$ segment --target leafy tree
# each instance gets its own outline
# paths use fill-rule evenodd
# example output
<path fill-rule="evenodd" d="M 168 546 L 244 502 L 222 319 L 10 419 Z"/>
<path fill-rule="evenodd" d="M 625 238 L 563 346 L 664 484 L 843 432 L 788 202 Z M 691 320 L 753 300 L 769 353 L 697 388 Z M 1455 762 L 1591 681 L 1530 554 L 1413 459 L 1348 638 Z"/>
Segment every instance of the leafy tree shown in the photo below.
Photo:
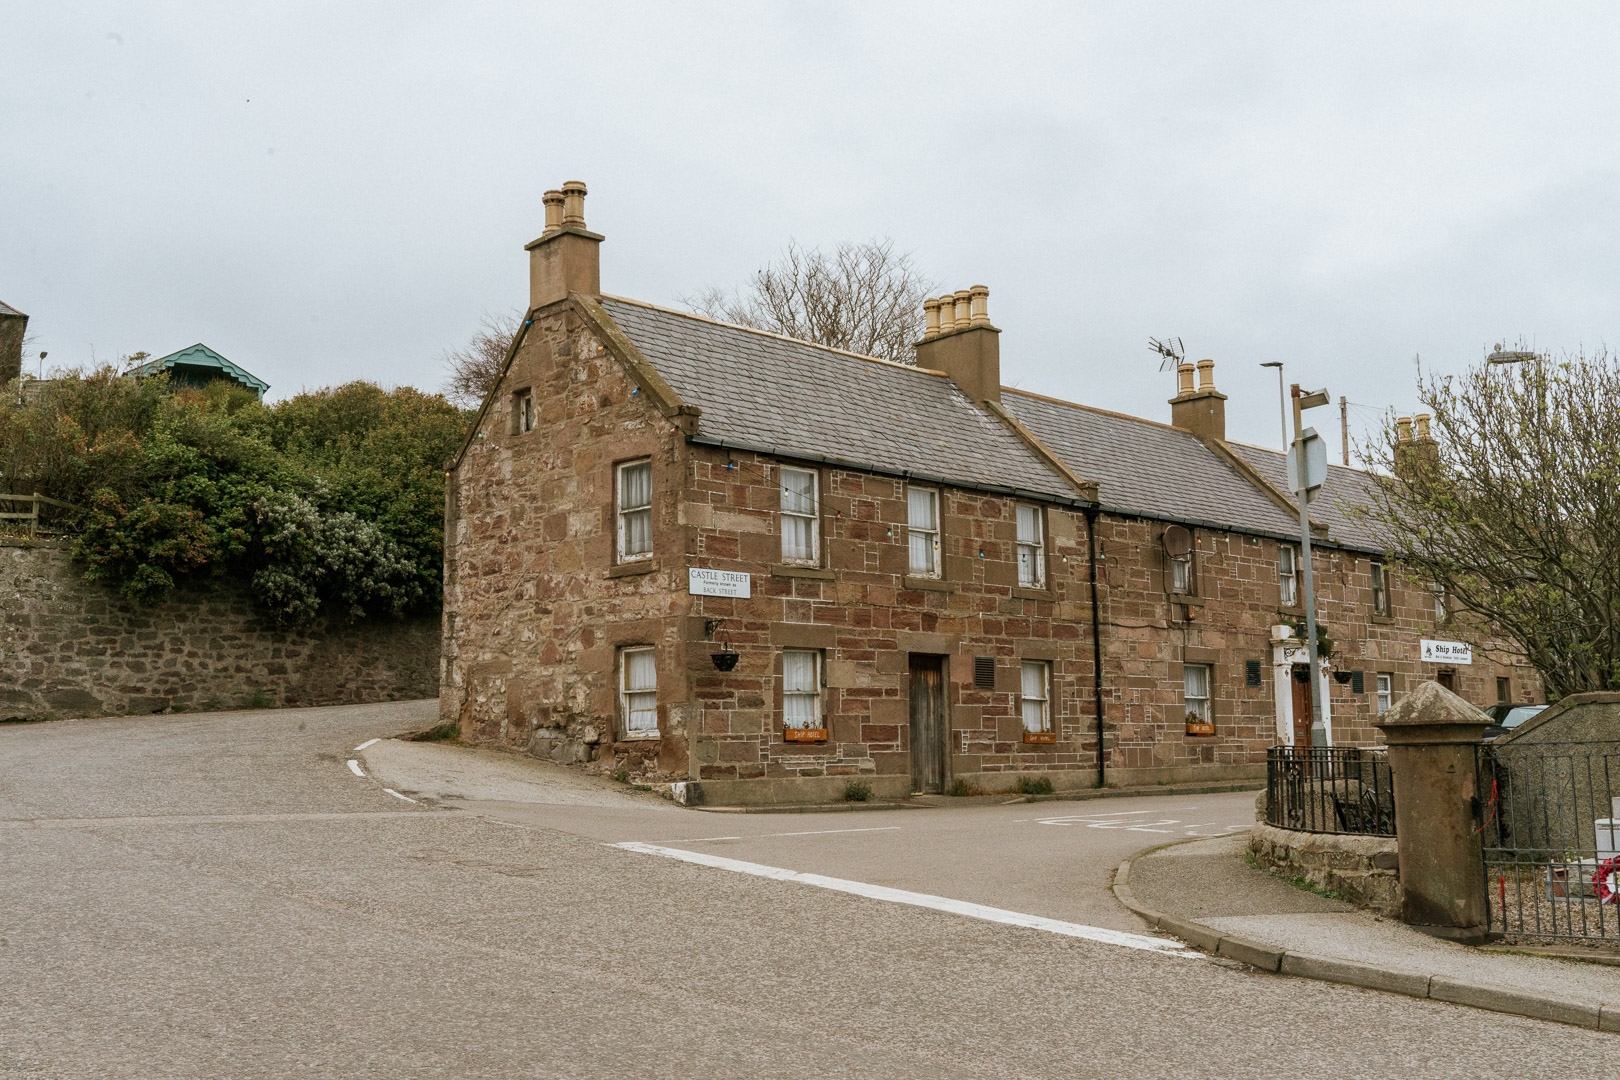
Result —
<path fill-rule="evenodd" d="M 915 345 L 923 330 L 922 303 L 936 288 L 913 264 L 910 254 L 896 251 L 890 239 L 838 244 L 830 253 L 791 242 L 779 258 L 756 271 L 744 288 L 729 292 L 714 286 L 680 300 L 690 308 L 712 318 L 765 330 L 853 352 L 909 364 L 915 362 Z"/>
<path fill-rule="evenodd" d="M 1419 396 L 1432 415 L 1434 439 L 1407 440 L 1393 425 L 1367 454 L 1382 475 L 1362 513 L 1376 526 L 1392 554 L 1418 583 L 1438 583 L 1469 614 L 1459 618 L 1457 633 L 1480 646 L 1499 635 L 1509 640 L 1539 672 L 1550 700 L 1581 691 L 1620 688 L 1620 431 L 1620 361 L 1603 353 L 1560 359 L 1538 358 L 1514 366 L 1483 364 L 1460 375 L 1421 379 Z"/>

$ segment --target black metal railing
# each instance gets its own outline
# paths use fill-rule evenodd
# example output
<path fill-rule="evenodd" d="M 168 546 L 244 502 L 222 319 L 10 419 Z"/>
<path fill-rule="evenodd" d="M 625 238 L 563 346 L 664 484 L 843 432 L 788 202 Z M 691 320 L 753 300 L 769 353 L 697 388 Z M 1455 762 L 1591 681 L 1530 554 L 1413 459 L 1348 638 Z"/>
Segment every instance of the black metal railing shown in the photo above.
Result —
<path fill-rule="evenodd" d="M 1272 826 L 1309 832 L 1387 836 L 1396 836 L 1393 789 L 1387 754 L 1379 748 L 1273 746 L 1268 751 L 1266 821 Z"/>
<path fill-rule="evenodd" d="M 1620 742 L 1511 742 L 1482 745 L 1477 753 L 1479 801 L 1476 829 L 1482 841 L 1491 929 L 1521 940 L 1533 939 L 1620 942 L 1620 793 Z"/>

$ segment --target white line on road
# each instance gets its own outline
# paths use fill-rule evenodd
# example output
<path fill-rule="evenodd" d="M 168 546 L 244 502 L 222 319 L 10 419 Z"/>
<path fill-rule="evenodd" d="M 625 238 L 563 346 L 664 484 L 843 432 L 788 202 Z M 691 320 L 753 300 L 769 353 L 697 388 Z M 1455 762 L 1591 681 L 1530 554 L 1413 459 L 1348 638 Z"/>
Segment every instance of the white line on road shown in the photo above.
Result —
<path fill-rule="evenodd" d="M 359 752 L 381 741 L 381 738 L 372 738 L 354 748 L 354 752 Z"/>
<path fill-rule="evenodd" d="M 347 761 L 348 768 L 358 777 L 364 778 L 365 774 L 356 760 L 352 759 Z"/>
<path fill-rule="evenodd" d="M 788 837 L 818 835 L 860 833 L 879 831 L 898 831 L 900 826 L 876 827 L 785 832 L 770 834 L 757 834 L 746 836 L 722 836 L 658 841 L 663 844 L 692 843 L 735 840 Z"/>
<path fill-rule="evenodd" d="M 414 804 L 418 802 L 417 801 L 390 788 L 384 788 L 383 790 L 387 793 L 395 797 Z"/>
<path fill-rule="evenodd" d="M 1179 942 L 1144 935 L 1073 923 L 931 895 L 797 871 L 639 842 L 622 842 L 608 846 L 781 881 L 789 881 L 878 900 L 936 910 L 982 920 L 1033 929 L 1171 956 L 1200 958 L 1201 954 L 1189 951 Z"/>

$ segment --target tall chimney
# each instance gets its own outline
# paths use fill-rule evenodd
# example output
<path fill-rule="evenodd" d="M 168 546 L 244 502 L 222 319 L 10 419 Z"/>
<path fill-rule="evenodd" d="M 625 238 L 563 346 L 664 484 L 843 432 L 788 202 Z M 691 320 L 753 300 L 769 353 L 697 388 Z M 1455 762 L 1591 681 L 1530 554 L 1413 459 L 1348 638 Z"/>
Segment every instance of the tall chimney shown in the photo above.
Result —
<path fill-rule="evenodd" d="M 1172 407 L 1171 425 L 1186 430 L 1203 440 L 1225 441 L 1225 419 L 1224 404 L 1228 397 L 1216 389 L 1213 376 L 1214 360 L 1204 359 L 1195 364 L 1183 363 L 1178 365 L 1178 394 L 1169 401 Z M 1194 388 L 1194 372 L 1198 375 L 1198 387 Z"/>
<path fill-rule="evenodd" d="M 23 343 L 29 316 L 0 301 L 0 389 L 21 375 Z"/>
<path fill-rule="evenodd" d="M 1396 475 L 1402 479 L 1412 482 L 1423 478 L 1439 465 L 1439 445 L 1430 430 L 1431 414 L 1419 413 L 1412 417 L 1398 417 L 1396 422 L 1397 428 L 1397 441 L 1394 451 L 1394 466 Z"/>
<path fill-rule="evenodd" d="M 545 233 L 525 247 L 531 255 L 531 309 L 543 307 L 564 299 L 573 291 L 595 296 L 600 294 L 599 246 L 604 236 L 586 230 L 583 205 L 587 190 L 583 182 L 569 181 L 559 190 L 547 191 L 542 199 L 545 209 Z"/>
<path fill-rule="evenodd" d="M 999 330 L 991 324 L 988 312 L 988 287 L 976 284 L 972 288 L 924 301 L 925 327 L 923 339 L 916 344 L 917 366 L 945 372 L 966 395 L 978 401 L 1000 401 Z"/>

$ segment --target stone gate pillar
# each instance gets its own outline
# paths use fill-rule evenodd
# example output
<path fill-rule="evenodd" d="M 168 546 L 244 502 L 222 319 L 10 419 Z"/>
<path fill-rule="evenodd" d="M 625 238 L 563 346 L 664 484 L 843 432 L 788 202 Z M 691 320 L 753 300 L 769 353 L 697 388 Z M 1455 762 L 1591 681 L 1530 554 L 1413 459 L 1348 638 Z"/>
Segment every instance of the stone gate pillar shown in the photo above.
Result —
<path fill-rule="evenodd" d="M 1489 933 L 1481 837 L 1476 833 L 1475 802 L 1477 795 L 1476 752 L 1490 718 L 1478 709 L 1434 682 L 1423 682 L 1375 721 L 1387 739 L 1393 781 L 1403 921 L 1431 935 L 1472 944 L 1483 942 Z"/>

